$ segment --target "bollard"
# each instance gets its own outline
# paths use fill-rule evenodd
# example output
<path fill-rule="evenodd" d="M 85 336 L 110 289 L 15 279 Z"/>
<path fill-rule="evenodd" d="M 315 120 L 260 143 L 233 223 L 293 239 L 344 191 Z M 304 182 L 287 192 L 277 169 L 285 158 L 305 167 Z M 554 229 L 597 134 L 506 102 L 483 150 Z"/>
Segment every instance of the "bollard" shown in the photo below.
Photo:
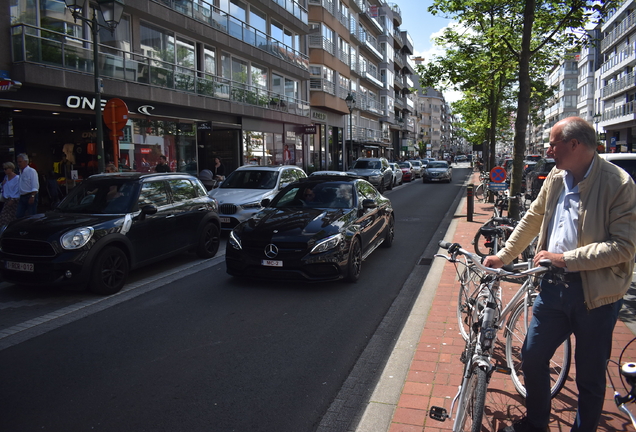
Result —
<path fill-rule="evenodd" d="M 474 196 L 473 192 L 474 186 L 473 184 L 469 184 L 467 187 L 467 219 L 468 223 L 473 221 L 474 206 Z"/>

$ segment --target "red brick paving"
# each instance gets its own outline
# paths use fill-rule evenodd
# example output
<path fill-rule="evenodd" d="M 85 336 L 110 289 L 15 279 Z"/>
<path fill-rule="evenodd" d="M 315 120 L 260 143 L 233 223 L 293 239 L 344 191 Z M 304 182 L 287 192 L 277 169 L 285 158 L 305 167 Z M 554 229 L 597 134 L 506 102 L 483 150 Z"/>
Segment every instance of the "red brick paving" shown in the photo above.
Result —
<path fill-rule="evenodd" d="M 464 342 L 458 330 L 455 309 L 459 285 L 453 264 L 447 262 L 415 354 L 388 432 L 432 432 L 452 430 L 452 419 L 439 422 L 428 417 L 428 410 L 433 405 L 442 406 L 449 410 L 453 398 L 461 381 L 462 365 L 459 358 L 464 346 Z M 494 373 L 488 388 L 484 431 L 495 431 L 523 415 L 525 411 L 522 399 L 517 393 L 509 376 Z M 550 432 L 569 431 L 575 414 L 576 404 L 576 387 L 573 379 L 576 373 L 574 363 L 565 387 L 553 401 Z M 492 204 L 475 202 L 474 222 L 467 222 L 465 203 L 453 240 L 470 250 L 471 242 L 478 227 L 487 220 L 492 212 Z M 631 429 L 627 420 L 618 411 L 613 401 L 613 391 L 608 382 L 605 406 L 598 431 L 626 431 Z M 618 360 L 621 350 L 634 335 L 620 320 L 615 329 L 612 359 Z M 625 355 L 625 359 L 636 360 L 636 342 Z M 500 350 L 504 342 L 500 331 L 499 340 Z M 612 376 L 617 377 L 616 368 L 612 368 Z M 625 389 L 619 388 L 620 393 L 625 393 Z"/>

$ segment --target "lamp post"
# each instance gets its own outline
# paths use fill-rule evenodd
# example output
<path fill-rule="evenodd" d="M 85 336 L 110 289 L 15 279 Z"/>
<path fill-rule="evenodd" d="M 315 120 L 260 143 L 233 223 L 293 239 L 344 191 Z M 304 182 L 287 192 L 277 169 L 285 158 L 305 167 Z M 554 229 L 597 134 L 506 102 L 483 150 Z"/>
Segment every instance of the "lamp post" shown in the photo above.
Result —
<path fill-rule="evenodd" d="M 349 119 L 349 130 L 350 150 L 350 154 L 353 158 L 353 146 L 352 123 L 352 112 L 356 102 L 354 97 L 350 92 L 346 97 L 345 101 L 349 110 L 350 114 Z M 345 164 L 345 153 L 344 142 L 343 145 L 343 170 L 346 170 L 347 168 Z"/>
<path fill-rule="evenodd" d="M 103 173 L 105 167 L 104 154 L 103 131 L 101 100 L 101 93 L 102 89 L 98 63 L 99 58 L 98 35 L 100 27 L 108 29 L 113 33 L 119 23 L 123 12 L 124 4 L 124 0 L 97 0 L 98 7 L 104 21 L 105 25 L 99 23 L 97 17 L 96 10 L 93 8 L 93 15 L 91 19 L 84 17 L 83 12 L 86 6 L 87 0 L 65 0 L 66 7 L 70 10 L 75 22 L 79 19 L 90 27 L 93 38 L 94 81 L 95 101 L 96 142 L 98 162 L 98 171 Z"/>
<path fill-rule="evenodd" d="M 600 113 L 596 113 L 593 117 L 595 125 L 596 131 L 596 135 L 597 145 L 598 143 L 599 138 L 598 129 L 598 124 L 600 121 L 602 116 Z"/>

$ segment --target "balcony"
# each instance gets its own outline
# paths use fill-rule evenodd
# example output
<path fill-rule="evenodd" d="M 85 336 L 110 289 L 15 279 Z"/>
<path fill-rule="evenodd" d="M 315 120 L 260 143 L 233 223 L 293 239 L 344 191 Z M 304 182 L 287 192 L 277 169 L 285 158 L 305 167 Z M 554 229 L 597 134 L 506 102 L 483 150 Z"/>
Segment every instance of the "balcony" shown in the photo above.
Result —
<path fill-rule="evenodd" d="M 603 111 L 601 121 L 606 121 L 621 117 L 630 116 L 626 119 L 621 119 L 621 121 L 632 120 L 636 118 L 634 115 L 635 101 L 630 102 L 626 103 L 607 110 Z"/>
<path fill-rule="evenodd" d="M 335 56 L 335 48 L 333 42 L 329 40 L 321 35 L 317 34 L 312 34 L 308 36 L 308 44 L 309 48 L 315 48 L 322 49 Z"/>
<path fill-rule="evenodd" d="M 396 41 L 398 41 L 400 49 L 404 46 L 405 43 L 401 33 L 400 33 L 399 29 L 394 29 L 393 36 Z"/>
<path fill-rule="evenodd" d="M 393 18 L 400 26 L 402 23 L 401 11 L 399 7 L 396 3 L 388 3 L 389 8 L 390 8 L 393 13 Z"/>
<path fill-rule="evenodd" d="M 621 63 L 634 60 L 634 50 L 632 46 L 628 46 L 622 50 L 617 53 L 604 63 L 600 67 L 601 74 L 611 71 L 616 68 L 623 65 Z"/>
<path fill-rule="evenodd" d="M 398 66 L 400 70 L 405 67 L 405 60 L 404 56 L 396 52 L 395 54 L 394 52 L 394 56 L 393 60 L 396 65 L 398 65 Z"/>
<path fill-rule="evenodd" d="M 263 88 L 229 80 L 176 64 L 137 54 L 115 49 L 109 46 L 103 46 L 108 53 L 100 52 L 97 60 L 100 66 L 99 73 L 102 78 L 109 78 L 142 85 L 168 89 L 218 99 L 287 112 L 296 115 L 309 117 L 309 102 L 287 97 Z M 12 29 L 13 62 L 35 64 L 90 75 L 94 75 L 93 47 L 91 41 L 74 38 L 68 38 L 63 34 L 24 25 L 14 25 Z M 40 37 L 35 34 L 48 34 L 51 38 Z"/>
<path fill-rule="evenodd" d="M 372 54 L 380 61 L 384 58 L 381 52 L 380 53 L 380 48 L 377 39 L 373 36 L 364 31 L 359 31 L 358 38 L 361 43 L 360 47 L 364 48 L 368 52 Z"/>
<path fill-rule="evenodd" d="M 186 15 L 215 29 L 231 36 L 282 59 L 287 62 L 309 71 L 309 66 L 308 56 L 287 46 L 278 40 L 274 39 L 235 17 L 202 0 L 195 3 L 191 0 L 152 0 L 158 3 L 163 4 L 180 13 Z M 304 15 L 305 23 L 307 23 L 307 13 L 305 10 Z M 283 2 L 290 0 L 277 0 Z"/>
<path fill-rule="evenodd" d="M 325 79 L 319 78 L 310 78 L 310 91 L 321 91 L 335 96 L 336 84 Z"/>
<path fill-rule="evenodd" d="M 400 89 L 401 90 L 403 89 L 405 85 L 404 82 L 404 78 L 402 75 L 396 74 L 395 73 L 394 81 L 394 85 Z"/>
<path fill-rule="evenodd" d="M 342 50 L 338 50 L 338 57 L 340 61 L 341 61 L 348 66 L 350 65 L 350 54 L 346 51 Z"/>
<path fill-rule="evenodd" d="M 619 41 L 622 36 L 632 29 L 633 29 L 636 24 L 636 14 L 630 14 L 610 32 L 602 39 L 600 47 L 602 53 L 609 48 L 615 43 Z"/>
<path fill-rule="evenodd" d="M 636 75 L 632 72 L 625 76 L 624 76 L 617 80 L 612 82 L 601 89 L 601 97 L 604 98 L 610 97 L 616 93 L 627 90 L 633 88 L 636 84 Z"/>
<path fill-rule="evenodd" d="M 162 4 L 180 13 L 191 17 L 199 21 L 205 22 L 209 22 L 210 17 L 216 7 L 211 3 L 204 0 L 152 0 L 158 3 Z M 303 23 L 308 25 L 308 15 L 307 10 L 294 0 L 271 0 L 277 4 Z"/>

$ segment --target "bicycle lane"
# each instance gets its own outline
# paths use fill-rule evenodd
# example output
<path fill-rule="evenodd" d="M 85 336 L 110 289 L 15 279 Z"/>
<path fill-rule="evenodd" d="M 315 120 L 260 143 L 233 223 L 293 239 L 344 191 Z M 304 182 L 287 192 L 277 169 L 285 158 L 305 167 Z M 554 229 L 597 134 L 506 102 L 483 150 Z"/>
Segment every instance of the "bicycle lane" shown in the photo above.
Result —
<path fill-rule="evenodd" d="M 441 423 L 428 417 L 430 406 L 440 406 L 448 410 L 461 382 L 463 366 L 459 359 L 464 347 L 464 342 L 457 328 L 456 308 L 459 286 L 454 265 L 446 262 L 441 269 L 438 284 L 428 310 L 417 312 L 417 303 L 411 315 L 421 313 L 425 315 L 423 327 L 417 343 L 413 344 L 410 365 L 404 379 L 400 394 L 395 401 L 386 400 L 378 389 L 387 378 L 394 379 L 396 374 L 389 371 L 390 361 L 368 406 L 381 405 L 386 412 L 393 409 L 390 424 L 365 412 L 357 432 L 411 432 L 452 430 L 452 418 Z M 495 431 L 521 417 L 525 412 L 522 399 L 516 391 L 510 376 L 494 372 L 488 388 L 485 412 L 487 430 Z M 473 223 L 466 220 L 466 199 L 460 203 L 445 240 L 460 243 L 465 249 L 472 250 L 471 242 L 477 230 L 492 214 L 492 204 L 474 202 Z M 553 401 L 550 432 L 570 430 L 575 414 L 577 393 L 574 379 L 576 371 L 574 360 L 565 387 Z M 613 391 L 608 380 L 605 405 L 598 431 L 615 431 L 628 430 L 628 420 L 619 413 L 613 400 Z M 617 361 L 623 348 L 634 336 L 623 321 L 619 321 L 614 332 L 612 359 Z M 504 345 L 506 340 L 499 331 L 495 363 L 505 365 Z M 504 284 L 503 300 L 508 301 L 520 285 Z M 636 342 L 624 353 L 624 361 L 636 360 Z M 616 368 L 612 368 L 611 373 L 618 390 L 625 395 Z M 477 184 L 479 179 L 477 174 L 473 174 L 472 183 Z M 626 315 L 634 317 L 633 309 Z M 428 279 L 424 284 L 423 291 L 427 288 Z M 401 347 L 398 340 L 396 347 Z"/>

